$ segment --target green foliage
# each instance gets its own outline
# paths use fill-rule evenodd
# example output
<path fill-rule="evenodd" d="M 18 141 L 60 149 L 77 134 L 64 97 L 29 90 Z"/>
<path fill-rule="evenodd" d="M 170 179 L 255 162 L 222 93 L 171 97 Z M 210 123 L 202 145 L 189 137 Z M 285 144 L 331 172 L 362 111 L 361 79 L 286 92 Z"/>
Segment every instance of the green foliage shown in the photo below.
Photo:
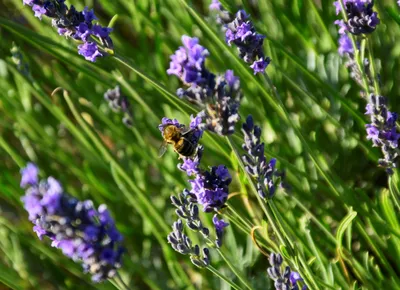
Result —
<path fill-rule="evenodd" d="M 397 171 L 390 179 L 376 164 L 381 153 L 366 139 L 364 110 L 366 101 L 359 97 L 360 89 L 350 76 L 337 52 L 337 29 L 333 23 L 336 17 L 331 1 L 296 0 L 224 1 L 232 12 L 244 6 L 259 31 L 267 36 L 264 47 L 272 62 L 267 71 L 270 79 L 255 75 L 237 55 L 236 49 L 225 44 L 224 35 L 213 14 L 208 12 L 209 1 L 160 1 L 154 0 L 120 1 L 67 1 L 81 10 L 85 6 L 93 7 L 102 24 L 112 26 L 115 55 L 90 63 L 77 54 L 75 41 L 58 36 L 48 19 L 38 20 L 21 0 L 6 0 L 0 15 L 0 212 L 0 285 L 14 289 L 122 289 L 121 281 L 115 280 L 99 285 L 92 284 L 79 265 L 66 258 L 46 240 L 37 239 L 20 200 L 23 191 L 19 187 L 19 170 L 29 161 L 37 163 L 43 176 L 51 175 L 60 180 L 68 192 L 81 199 L 92 199 L 96 205 L 106 203 L 125 239 L 127 251 L 120 274 L 130 289 L 229 289 L 229 285 L 212 273 L 220 275 L 242 289 L 272 289 L 273 284 L 267 275 L 268 259 L 263 253 L 280 252 L 289 266 L 301 274 L 310 289 L 400 289 L 400 234 L 399 219 L 400 179 Z M 193 266 L 187 256 L 180 255 L 168 245 L 166 237 L 176 216 L 168 198 L 189 186 L 185 174 L 177 169 L 177 155 L 171 149 L 161 158 L 157 157 L 162 138 L 157 127 L 162 117 L 176 118 L 185 124 L 199 109 L 174 95 L 179 83 L 175 78 L 166 74 L 170 55 L 180 46 L 182 34 L 199 37 L 200 43 L 211 52 L 206 66 L 218 74 L 232 68 L 239 77 L 245 95 L 239 112 L 243 121 L 249 113 L 262 128 L 267 157 L 277 157 L 279 168 L 285 170 L 292 191 L 279 190 L 272 202 L 265 203 L 256 195 L 240 161 L 242 135 L 238 124 L 235 134 L 228 140 L 207 132 L 201 142 L 205 145 L 204 165 L 226 164 L 233 178 L 227 207 L 220 212 L 230 224 L 221 253 L 213 251 L 210 271 Z M 376 5 L 382 23 L 369 39 L 382 83 L 382 92 L 390 101 L 392 111 L 400 112 L 398 73 L 400 66 L 400 12 L 394 1 L 381 1 Z M 102 93 L 118 84 L 133 105 L 133 129 L 123 126 L 120 115 L 109 110 Z M 15 64 L 11 51 L 16 46 L 29 68 L 25 71 Z M 211 228 L 211 217 L 204 215 L 206 225 Z M 194 234 L 187 233 L 194 242 L 200 242 Z"/>

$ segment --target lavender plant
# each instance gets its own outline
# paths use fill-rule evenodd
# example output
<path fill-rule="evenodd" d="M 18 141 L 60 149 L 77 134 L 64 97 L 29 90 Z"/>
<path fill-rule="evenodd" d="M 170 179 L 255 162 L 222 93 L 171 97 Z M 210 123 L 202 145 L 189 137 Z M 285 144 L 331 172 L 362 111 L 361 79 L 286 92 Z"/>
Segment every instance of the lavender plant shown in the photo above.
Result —
<path fill-rule="evenodd" d="M 78 53 L 91 62 L 95 62 L 98 57 L 102 57 L 106 55 L 106 51 L 98 46 L 97 41 L 101 43 L 101 45 L 109 51 L 113 51 L 113 42 L 109 35 L 113 29 L 96 24 L 93 24 L 93 20 L 98 20 L 93 11 L 88 9 L 88 6 L 82 11 L 77 11 L 73 5 L 69 7 L 65 4 L 65 0 L 23 0 L 24 5 L 28 5 L 31 6 L 35 16 L 41 20 L 43 15 L 44 15 L 52 19 L 52 25 L 58 28 L 58 33 L 63 36 L 69 37 L 78 41 L 83 42 L 83 44 L 78 45 Z"/>
<path fill-rule="evenodd" d="M 123 268 L 118 270 L 124 280 L 138 289 L 218 289 L 230 286 L 234 289 L 350 289 L 395 289 L 400 284 L 398 260 L 400 256 L 397 214 L 399 190 L 397 166 L 398 138 L 396 107 L 397 86 L 394 72 L 399 68 L 397 39 L 400 35 L 397 2 L 341 1 L 329 6 L 313 1 L 300 1 L 283 10 L 282 1 L 242 1 L 243 9 L 238 12 L 233 1 L 135 1 L 134 6 L 121 1 L 110 2 L 99 0 L 93 6 L 99 16 L 112 19 L 113 38 L 121 53 L 95 65 L 86 63 L 60 43 L 62 39 L 48 37 L 48 29 L 32 16 L 14 15 L 21 8 L 12 1 L 0 12 L 1 50 L 8 52 L 12 42 L 18 43 L 20 50 L 12 50 L 12 58 L 0 56 L 0 87 L 5 96 L 0 99 L 0 169 L 0 285 L 12 289 L 32 289 L 93 287 L 82 272 L 70 267 L 72 263 L 59 263 L 57 255 L 31 236 L 17 201 L 21 192 L 14 184 L 14 175 L 27 159 L 37 160 L 51 168 L 63 169 L 63 179 L 72 184 L 78 179 L 84 196 L 96 202 L 106 203 L 124 229 L 124 243 L 130 251 Z M 68 253 L 72 251 L 64 241 L 70 238 L 97 248 L 90 257 L 77 250 L 72 258 L 83 263 L 95 280 L 103 281 L 114 275 L 118 263 L 105 264 L 99 249 L 104 246 L 117 253 L 122 241 L 111 241 L 107 234 L 88 241 L 85 230 L 88 226 L 107 231 L 100 220 L 104 207 L 97 209 L 87 201 L 78 201 L 56 187 L 60 184 L 52 178 L 39 181 L 36 167 L 23 173 L 23 185 L 27 192 L 22 201 L 30 213 L 39 210 L 32 221 L 39 236 L 54 240 L 59 233 L 62 240 L 53 244 Z M 93 60 L 114 52 L 96 32 L 96 22 L 87 8 L 80 12 L 66 6 L 63 1 L 26 1 L 39 17 L 48 16 L 63 35 L 84 46 L 82 54 Z M 160 138 L 154 122 L 160 116 L 183 116 L 193 114 L 190 125 L 184 126 L 177 120 L 163 118 L 162 125 L 171 124 L 190 133 L 183 135 L 190 144 L 176 169 L 174 154 L 156 159 Z M 353 95 L 357 90 L 337 66 L 337 57 L 332 54 L 335 38 L 332 31 L 336 7 L 341 13 L 339 51 L 367 102 L 367 134 L 356 126 L 363 123 L 363 113 L 356 110 L 360 100 L 345 99 L 342 94 Z M 107 90 L 104 96 L 110 107 L 124 115 L 124 123 L 130 123 L 135 116 L 135 128 L 119 131 L 102 112 L 102 93 L 118 81 L 138 101 L 133 108 L 119 88 Z M 183 82 L 177 93 L 165 74 L 167 52 L 175 50 L 174 44 L 183 33 L 194 33 L 202 39 L 183 37 L 183 44 L 172 57 L 168 72 Z M 384 188 L 386 179 L 370 162 L 380 158 L 367 142 L 367 138 L 384 152 L 379 162 L 389 173 L 389 191 Z M 234 129 L 241 113 L 256 116 L 263 129 L 255 125 L 251 116 L 246 119 L 240 133 Z M 65 202 L 52 213 L 52 191 L 60 192 Z M 285 177 L 292 186 L 291 194 L 276 194 Z M 105 289 L 126 289 L 118 279 L 100 285 Z M 266 71 L 269 61 L 263 49 L 265 43 L 275 62 L 271 74 Z M 61 85 L 72 94 L 68 97 L 48 93 Z M 205 19 L 197 10 L 208 6 L 213 12 Z M 187 189 L 171 196 L 179 188 L 183 189 L 182 174 L 188 178 Z M 87 99 L 92 105 L 80 107 L 74 100 Z M 286 177 L 277 168 L 277 159 L 287 173 Z M 264 256 L 271 252 L 268 273 Z M 374 62 L 374 52 L 386 52 Z M 382 76 L 377 74 L 375 63 L 380 63 Z M 213 164 L 225 165 L 205 167 L 205 158 Z M 86 219 L 87 213 L 94 213 L 94 220 Z M 217 133 L 201 137 L 205 130 Z M 227 42 L 240 52 L 227 49 Z M 242 142 L 243 151 L 235 149 Z M 28 74 L 24 64 L 30 63 Z M 243 101 L 242 90 L 248 98 Z"/>
<path fill-rule="evenodd" d="M 102 205 L 96 210 L 91 200 L 81 201 L 65 193 L 60 183 L 52 177 L 39 181 L 38 175 L 39 171 L 35 164 L 29 163 L 21 172 L 21 187 L 27 191 L 22 198 L 24 207 L 29 214 L 29 219 L 34 225 L 33 230 L 41 240 L 46 235 L 52 242 L 52 247 L 60 248 L 65 256 L 82 263 L 84 271 L 90 273 L 94 282 L 102 282 L 115 276 L 117 271 L 121 267 L 123 250 L 122 243 L 123 238 L 117 229 L 113 220 L 106 206 Z"/>
<path fill-rule="evenodd" d="M 357 55 L 364 54 L 359 44 L 363 40 L 358 38 L 352 39 L 346 34 L 348 32 L 355 35 L 366 34 L 372 33 L 380 22 L 377 13 L 373 11 L 374 1 L 343 1 L 343 3 L 339 1 L 334 3 L 338 15 L 342 10 L 344 4 L 346 20 L 338 20 L 334 23 L 340 25 L 339 34 L 341 34 L 339 41 L 339 54 L 348 58 L 346 66 L 350 68 L 352 77 L 365 91 L 367 104 L 365 114 L 370 116 L 371 123 L 366 125 L 367 139 L 372 141 L 374 147 L 380 147 L 384 157 L 378 160 L 379 165 L 385 169 L 389 175 L 393 175 L 393 169 L 397 167 L 398 147 L 398 141 L 400 137 L 396 123 L 397 119 L 397 114 L 389 111 L 386 97 L 380 95 L 380 90 L 376 75 L 373 75 L 370 69 L 371 62 L 368 58 L 362 59 Z"/>

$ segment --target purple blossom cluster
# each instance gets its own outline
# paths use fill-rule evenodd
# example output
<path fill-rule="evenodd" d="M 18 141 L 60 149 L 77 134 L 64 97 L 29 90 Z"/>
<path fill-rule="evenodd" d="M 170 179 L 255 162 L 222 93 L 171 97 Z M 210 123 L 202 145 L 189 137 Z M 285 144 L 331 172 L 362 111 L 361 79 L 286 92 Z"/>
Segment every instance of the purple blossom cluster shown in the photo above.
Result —
<path fill-rule="evenodd" d="M 131 127 L 133 123 L 133 115 L 130 102 L 129 101 L 127 97 L 128 96 L 123 95 L 119 86 L 117 86 L 113 89 L 108 89 L 104 94 L 104 98 L 108 103 L 110 108 L 115 112 L 120 112 L 124 113 L 124 116 L 122 120 L 124 124 L 128 127 Z"/>
<path fill-rule="evenodd" d="M 170 67 L 166 72 L 170 75 L 175 75 L 179 77 L 185 84 L 190 85 L 201 85 L 206 84 L 215 77 L 205 68 L 205 61 L 209 54 L 208 50 L 199 44 L 198 38 L 192 38 L 183 34 L 182 39 L 183 46 L 179 47 L 177 51 L 169 58 L 171 58 Z"/>
<path fill-rule="evenodd" d="M 351 40 L 347 35 L 348 34 L 342 34 L 339 39 L 339 44 L 338 51 L 341 56 L 343 56 L 347 54 L 352 55 L 354 54 L 354 51 L 353 46 Z"/>
<path fill-rule="evenodd" d="M 274 282 L 274 286 L 276 290 L 300 290 L 298 283 L 303 281 L 299 273 L 291 270 L 289 266 L 286 266 L 282 272 L 283 257 L 279 254 L 271 253 L 269 257 L 269 262 L 271 266 L 267 270 L 268 275 Z M 308 286 L 303 285 L 301 289 L 306 290 Z"/>
<path fill-rule="evenodd" d="M 368 34 L 374 31 L 376 27 L 380 22 L 377 13 L 373 11 L 374 2 L 371 0 L 343 0 L 346 16 L 347 14 L 347 21 L 343 20 L 338 20 L 334 23 L 340 26 L 339 33 L 343 34 L 347 31 L 355 35 Z M 339 1 L 334 2 L 336 9 L 337 15 L 343 10 Z"/>
<path fill-rule="evenodd" d="M 124 250 L 121 245 L 123 238 L 117 229 L 114 222 L 105 205 L 100 206 L 96 210 L 91 200 L 79 201 L 65 193 L 60 183 L 52 177 L 39 181 L 38 174 L 38 167 L 30 162 L 22 171 L 21 186 L 26 192 L 22 199 L 25 208 L 29 214 L 29 219 L 34 225 L 33 229 L 41 240 L 45 235 L 52 240 L 52 246 L 61 249 L 64 254 L 75 261 L 81 261 L 84 271 L 90 273 L 94 282 L 100 282 L 113 277 L 121 266 L 121 260 Z"/>
<path fill-rule="evenodd" d="M 95 62 L 98 57 L 104 56 L 105 52 L 101 50 L 93 38 L 94 37 L 98 39 L 105 48 L 113 49 L 113 43 L 109 35 L 112 30 L 113 29 L 96 24 L 92 22 L 97 19 L 93 11 L 88 9 L 87 7 L 82 11 L 77 11 L 73 5 L 69 7 L 64 4 L 65 0 L 23 0 L 24 5 L 30 5 L 36 16 L 41 20 L 43 15 L 52 18 L 52 25 L 58 28 L 58 33 L 60 34 L 83 42 L 84 43 L 78 46 L 78 53 L 91 62 Z"/>
<path fill-rule="evenodd" d="M 239 109 L 242 96 L 239 78 L 234 75 L 232 70 L 227 70 L 225 74 L 217 77 L 214 92 L 214 98 L 217 102 L 213 105 L 209 104 L 205 110 L 198 115 L 205 118 L 205 123 L 201 124 L 200 128 L 204 130 L 208 130 L 216 133 L 222 136 L 225 136 L 233 134 L 235 130 L 235 124 L 240 120 Z M 207 118 L 207 116 L 215 116 L 212 118 Z"/>
<path fill-rule="evenodd" d="M 265 156 L 264 149 L 265 144 L 261 140 L 262 131 L 260 127 L 255 125 L 252 117 L 250 114 L 242 126 L 242 131 L 244 134 L 244 142 L 242 146 L 246 153 L 242 157 L 247 173 L 257 180 L 257 184 L 256 184 L 258 193 L 261 198 L 271 198 L 274 196 L 277 184 L 283 185 L 282 180 L 284 178 L 284 174 L 280 172 L 276 169 L 276 160 L 274 157 L 268 162 Z"/>
<path fill-rule="evenodd" d="M 389 174 L 393 174 L 393 168 L 396 168 L 396 160 L 398 156 L 398 144 L 400 137 L 400 133 L 398 133 L 396 122 L 398 118 L 397 113 L 389 112 L 387 104 L 387 99 L 383 96 L 377 96 L 372 93 L 369 97 L 369 101 L 366 107 L 366 114 L 370 116 L 371 123 L 366 125 L 367 139 L 372 140 L 373 146 L 381 148 L 384 158 L 380 159 L 379 162 L 380 166 L 384 167 Z"/>
<path fill-rule="evenodd" d="M 266 36 L 257 33 L 255 27 L 249 19 L 249 17 L 244 10 L 237 11 L 236 18 L 231 22 L 226 25 L 226 41 L 229 46 L 233 44 L 237 46 L 239 52 L 239 56 L 247 63 L 251 63 L 250 67 L 252 68 L 255 74 L 260 73 L 264 73 L 271 60 L 270 58 L 265 56 L 263 50 L 263 43 Z"/>
<path fill-rule="evenodd" d="M 217 77 L 213 74 L 209 72 L 205 66 L 205 60 L 209 55 L 209 51 L 200 45 L 197 38 L 191 38 L 183 35 L 182 39 L 183 45 L 171 57 L 170 67 L 167 71 L 168 74 L 178 76 L 187 87 L 178 89 L 177 94 L 180 98 L 184 98 L 203 109 L 199 115 L 207 122 L 201 126 L 202 130 L 209 130 L 223 136 L 229 135 L 234 132 L 234 126 L 240 118 L 238 112 L 242 96 L 240 88 L 240 80 L 233 75 L 233 71 L 228 70 L 225 74 Z"/>

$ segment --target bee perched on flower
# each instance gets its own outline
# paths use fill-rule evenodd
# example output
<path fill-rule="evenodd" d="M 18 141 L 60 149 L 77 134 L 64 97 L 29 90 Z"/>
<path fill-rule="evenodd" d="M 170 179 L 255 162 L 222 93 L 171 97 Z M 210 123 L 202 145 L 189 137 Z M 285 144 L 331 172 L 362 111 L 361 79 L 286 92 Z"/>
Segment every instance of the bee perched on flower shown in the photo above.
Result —
<path fill-rule="evenodd" d="M 173 145 L 174 150 L 182 157 L 189 157 L 193 156 L 196 151 L 198 142 L 202 135 L 202 131 L 198 127 L 201 122 L 201 117 L 196 117 L 192 119 L 188 130 L 184 125 L 179 123 L 176 119 L 172 120 L 167 118 L 162 118 L 162 124 L 159 125 L 159 129 L 161 132 L 164 139 L 159 151 L 159 156 L 162 156 L 166 151 L 168 143 L 169 144 Z"/>

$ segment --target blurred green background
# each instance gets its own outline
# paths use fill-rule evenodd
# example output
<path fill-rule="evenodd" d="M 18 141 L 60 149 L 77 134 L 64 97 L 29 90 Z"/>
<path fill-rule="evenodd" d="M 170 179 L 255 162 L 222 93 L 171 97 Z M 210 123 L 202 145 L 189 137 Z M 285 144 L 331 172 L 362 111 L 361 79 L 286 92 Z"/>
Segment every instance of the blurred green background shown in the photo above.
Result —
<path fill-rule="evenodd" d="M 365 101 L 360 98 L 360 89 L 351 78 L 337 50 L 337 34 L 335 9 L 331 1 L 291 0 L 228 1 L 233 8 L 246 8 L 259 32 L 267 36 L 263 47 L 272 60 L 268 73 L 280 94 L 292 120 L 305 138 L 305 144 L 291 125 L 283 121 L 270 98 L 271 92 L 260 76 L 255 76 L 237 56 L 235 48 L 224 45 L 224 34 L 208 9 L 209 1 L 191 1 L 191 11 L 179 0 L 167 1 L 148 0 L 124 1 L 66 1 L 81 10 L 86 6 L 93 7 L 100 23 L 106 26 L 114 16 L 112 37 L 116 53 L 132 64 L 134 71 L 113 57 L 99 59 L 94 65 L 77 54 L 76 43 L 57 34 L 49 19 L 38 20 L 21 0 L 2 0 L 0 8 L 0 287 L 19 289 L 116 289 L 111 282 L 94 286 L 78 265 L 67 259 L 47 241 L 40 241 L 35 234 L 20 201 L 19 169 L 29 161 L 37 163 L 44 176 L 53 176 L 62 182 L 67 192 L 81 199 L 92 199 L 96 205 L 106 203 L 125 238 L 126 253 L 121 275 L 132 289 L 230 289 L 208 271 L 195 268 L 187 257 L 173 251 L 167 243 L 166 236 L 176 216 L 168 198 L 188 187 L 185 174 L 177 169 L 178 158 L 171 147 L 162 159 L 157 156 L 162 139 L 157 127 L 162 117 L 176 118 L 185 124 L 198 109 L 173 95 L 180 85 L 176 77 L 166 75 L 170 56 L 181 44 L 181 35 L 197 36 L 210 53 L 206 66 L 216 74 L 231 68 L 240 77 L 244 96 L 240 111 L 243 120 L 250 112 L 262 129 L 268 157 L 277 157 L 279 168 L 286 171 L 292 190 L 287 194 L 280 190 L 274 200 L 296 242 L 296 246 L 306 257 L 316 277 L 333 289 L 348 289 L 357 280 L 355 288 L 400 289 L 393 273 L 400 273 L 400 252 L 398 214 L 389 196 L 387 174 L 376 166 L 381 153 L 365 137 Z M 371 39 L 384 94 L 388 97 L 393 111 L 400 111 L 399 88 L 400 45 L 399 10 L 395 0 L 375 3 L 381 22 Z M 205 146 L 203 166 L 226 164 L 234 178 L 230 193 L 241 192 L 228 201 L 244 218 L 263 217 L 254 195 L 247 192 L 247 184 L 226 140 L 208 132 L 201 141 Z M 255 290 L 273 287 L 267 276 L 268 259 L 257 249 L 248 232 L 242 231 L 231 222 L 222 250 L 251 282 Z M 133 129 L 126 128 L 121 121 L 122 115 L 110 111 L 102 93 L 118 84 L 133 106 Z M 346 230 L 342 241 L 335 236 L 339 225 L 350 209 L 358 212 L 356 222 Z M 216 253 L 212 253 L 212 265 L 233 279 L 233 275 Z M 338 256 L 338 242 L 355 258 L 350 262 Z M 71 101 L 67 102 L 62 91 L 50 95 L 57 86 L 67 90 Z M 169 93 L 161 92 L 148 77 L 162 84 Z M 241 143 L 240 125 L 234 138 L 237 149 Z M 398 179 L 396 172 L 392 184 L 395 191 Z M 206 224 L 211 227 L 211 216 L 205 215 Z M 307 152 L 305 145 L 314 153 L 314 161 Z M 15 64 L 18 57 L 23 65 Z M 145 74 L 144 79 L 137 70 Z"/>

